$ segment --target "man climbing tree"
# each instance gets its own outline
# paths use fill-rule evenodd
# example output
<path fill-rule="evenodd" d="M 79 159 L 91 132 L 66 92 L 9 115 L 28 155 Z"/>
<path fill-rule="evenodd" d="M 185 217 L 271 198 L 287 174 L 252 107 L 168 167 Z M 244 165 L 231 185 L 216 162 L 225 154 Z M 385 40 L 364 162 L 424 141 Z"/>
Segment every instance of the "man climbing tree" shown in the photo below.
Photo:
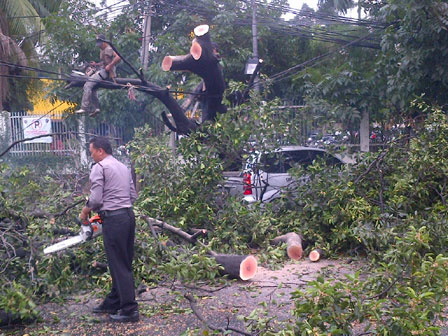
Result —
<path fill-rule="evenodd" d="M 81 105 L 81 109 L 77 110 L 76 113 L 84 113 L 89 112 L 90 117 L 100 112 L 98 98 L 96 90 L 100 81 L 111 79 L 115 79 L 115 65 L 120 62 L 121 58 L 120 57 L 105 40 L 105 36 L 99 33 L 96 37 L 96 45 L 101 49 L 100 54 L 100 63 L 92 62 L 89 64 L 98 70 L 93 73 L 83 87 L 83 95 Z"/>
<path fill-rule="evenodd" d="M 217 113 L 226 113 L 226 107 L 222 102 L 225 86 L 224 78 L 221 66 L 219 65 L 220 57 L 210 38 L 209 29 L 209 25 L 200 25 L 194 29 L 195 38 L 188 54 L 179 56 L 166 56 L 161 64 L 164 71 L 188 71 L 197 75 L 202 78 L 203 83 L 198 89 L 198 94 L 205 86 L 204 98 L 204 105 L 202 121 L 207 121 L 214 122 Z M 196 121 L 186 117 L 184 108 L 175 100 L 166 87 L 161 87 L 146 80 L 141 72 L 137 71 L 124 57 L 120 57 L 119 51 L 111 44 L 106 43 L 125 64 L 129 66 L 138 78 L 117 78 L 112 81 L 104 81 L 102 77 L 93 78 L 95 75 L 86 80 L 85 76 L 73 75 L 68 79 L 69 84 L 65 88 L 84 86 L 83 104 L 78 112 L 83 113 L 87 111 L 89 105 L 84 103 L 89 101 L 91 88 L 120 89 L 129 85 L 134 85 L 136 90 L 149 94 L 159 99 L 168 109 L 174 121 L 174 126 L 163 111 L 162 115 L 162 119 L 170 129 L 181 134 L 187 134 L 197 129 L 199 125 Z M 104 42 L 103 38 L 98 39 Z"/>

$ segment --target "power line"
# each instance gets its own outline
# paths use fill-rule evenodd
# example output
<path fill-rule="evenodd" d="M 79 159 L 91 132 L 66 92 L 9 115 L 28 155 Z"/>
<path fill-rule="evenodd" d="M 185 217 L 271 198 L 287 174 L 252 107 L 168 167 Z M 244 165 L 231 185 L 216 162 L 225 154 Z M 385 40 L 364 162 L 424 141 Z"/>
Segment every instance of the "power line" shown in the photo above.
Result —
<path fill-rule="evenodd" d="M 300 10 L 294 9 L 288 6 L 272 4 L 272 3 L 266 5 L 258 0 L 256 0 L 256 3 L 265 8 L 272 9 L 280 10 L 283 12 L 287 12 L 295 14 L 297 16 L 302 16 L 312 18 L 337 22 L 337 23 L 342 22 L 348 23 L 354 25 L 363 25 L 384 27 L 385 23 L 383 22 L 363 19 L 356 19 L 343 16 L 326 13 L 316 12 L 312 10 Z M 241 0 L 247 3 L 247 0 Z"/>
<path fill-rule="evenodd" d="M 281 80 L 289 77 L 293 75 L 296 70 L 306 67 L 310 64 L 316 61 L 320 60 L 329 56 L 335 53 L 337 53 L 350 46 L 357 42 L 361 41 L 367 38 L 375 32 L 370 32 L 370 33 L 355 40 L 348 43 L 337 49 L 329 51 L 329 52 L 323 54 L 312 58 L 302 63 L 280 72 L 270 77 L 269 80 L 273 82 Z"/>
<path fill-rule="evenodd" d="M 38 76 L 20 75 L 0 75 L 0 77 L 11 78 L 39 79 L 38 80 L 44 79 L 58 81 L 68 81 L 72 77 L 69 75 L 45 70 L 31 67 L 27 67 L 12 63 L 0 61 L 0 64 L 4 64 L 4 65 L 9 67 L 28 68 L 34 70 L 32 71 L 54 74 L 66 77 L 64 78 L 59 78 Z M 89 81 L 99 83 L 107 83 L 116 85 L 125 89 L 129 89 L 129 86 L 126 84 L 121 84 L 113 82 L 106 80 L 94 79 L 90 78 L 86 78 L 86 82 Z M 179 93 L 199 95 L 204 95 L 204 93 L 198 93 L 186 91 L 171 90 L 167 90 L 168 92 L 175 93 Z M 144 85 L 132 85 L 132 87 L 146 91 L 150 92 L 155 91 Z"/>

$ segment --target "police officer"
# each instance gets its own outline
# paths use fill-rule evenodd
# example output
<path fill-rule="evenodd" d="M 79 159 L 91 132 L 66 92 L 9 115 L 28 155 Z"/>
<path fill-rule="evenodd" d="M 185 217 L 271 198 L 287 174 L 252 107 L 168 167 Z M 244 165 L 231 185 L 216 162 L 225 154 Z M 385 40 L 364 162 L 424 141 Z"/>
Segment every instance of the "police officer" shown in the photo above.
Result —
<path fill-rule="evenodd" d="M 79 217 L 83 223 L 87 224 L 90 211 L 98 212 L 103 221 L 103 232 L 104 246 L 107 258 L 109 270 L 112 277 L 112 287 L 111 291 L 100 305 L 93 309 L 93 313 L 109 313 L 112 320 L 118 322 L 135 322 L 139 320 L 138 304 L 135 299 L 135 290 L 132 264 L 134 253 L 135 223 L 135 217 L 132 209 L 132 205 L 136 199 L 137 195 L 130 171 L 127 167 L 112 156 L 112 148 L 110 142 L 104 137 L 94 137 L 89 142 L 89 150 L 95 163 L 91 170 L 90 177 L 91 188 L 89 198 Z"/>

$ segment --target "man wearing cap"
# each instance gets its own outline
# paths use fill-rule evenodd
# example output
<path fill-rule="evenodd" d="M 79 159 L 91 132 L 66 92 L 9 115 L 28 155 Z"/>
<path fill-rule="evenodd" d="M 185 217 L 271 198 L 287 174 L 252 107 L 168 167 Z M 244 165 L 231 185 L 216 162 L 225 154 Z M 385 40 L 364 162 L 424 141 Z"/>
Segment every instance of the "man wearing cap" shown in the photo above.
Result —
<path fill-rule="evenodd" d="M 103 80 L 112 79 L 115 77 L 115 65 L 121 61 L 121 59 L 108 43 L 105 42 L 105 34 L 98 34 L 96 37 L 96 44 L 100 49 L 100 63 L 92 62 L 89 65 L 96 67 L 100 67 L 99 70 L 94 73 L 84 85 L 83 90 L 83 95 L 81 105 L 81 109 L 77 110 L 76 113 L 82 113 L 89 112 L 90 116 L 92 116 L 100 112 L 98 99 L 96 89 L 97 83 Z"/>

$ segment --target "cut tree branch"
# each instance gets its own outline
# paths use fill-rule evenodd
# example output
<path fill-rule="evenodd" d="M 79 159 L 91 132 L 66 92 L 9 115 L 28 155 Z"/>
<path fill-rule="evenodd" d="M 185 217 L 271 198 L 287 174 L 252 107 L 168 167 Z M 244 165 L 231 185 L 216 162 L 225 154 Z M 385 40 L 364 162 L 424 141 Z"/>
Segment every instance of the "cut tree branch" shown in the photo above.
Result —
<path fill-rule="evenodd" d="M 43 135 L 36 136 L 24 139 L 22 139 L 15 141 L 10 145 L 1 153 L 0 154 L 0 158 L 5 155 L 8 151 L 16 145 L 20 143 L 36 139 L 40 138 L 45 137 L 56 135 L 61 135 L 74 134 L 74 132 L 65 132 L 61 133 L 51 133 Z"/>
<path fill-rule="evenodd" d="M 208 253 L 214 258 L 216 262 L 224 268 L 224 273 L 234 278 L 245 280 L 249 280 L 255 276 L 257 269 L 257 261 L 255 257 L 251 255 L 246 256 L 236 255 L 219 254 L 210 250 Z M 202 246 L 207 248 L 207 246 L 201 242 L 196 240 L 199 235 L 197 231 L 193 236 L 180 229 L 165 222 L 146 216 L 142 216 L 143 219 L 151 225 L 152 224 L 179 236 L 184 240 L 192 244 L 198 243 Z M 205 234 L 206 230 L 202 233 Z"/>
<path fill-rule="evenodd" d="M 232 331 L 241 334 L 241 335 L 252 336 L 252 334 L 246 332 L 232 327 L 228 326 L 224 328 L 216 327 L 211 324 L 205 320 L 199 312 L 198 308 L 196 304 L 196 300 L 189 294 L 185 294 L 184 297 L 189 301 L 190 305 L 191 308 L 196 317 L 203 323 L 205 327 L 212 330 L 222 332 L 224 335 L 226 331 Z"/>
<path fill-rule="evenodd" d="M 223 95 L 225 88 L 225 83 L 224 78 L 217 54 L 215 53 L 213 45 L 210 38 L 209 29 L 209 25 L 199 25 L 194 30 L 195 38 L 192 43 L 189 54 L 178 56 L 166 56 L 162 63 L 162 69 L 166 71 L 189 71 L 196 74 L 202 78 L 205 86 L 205 95 L 204 100 L 205 106 L 202 112 L 202 121 L 214 121 L 217 113 L 226 113 L 226 108 L 222 103 Z"/>

